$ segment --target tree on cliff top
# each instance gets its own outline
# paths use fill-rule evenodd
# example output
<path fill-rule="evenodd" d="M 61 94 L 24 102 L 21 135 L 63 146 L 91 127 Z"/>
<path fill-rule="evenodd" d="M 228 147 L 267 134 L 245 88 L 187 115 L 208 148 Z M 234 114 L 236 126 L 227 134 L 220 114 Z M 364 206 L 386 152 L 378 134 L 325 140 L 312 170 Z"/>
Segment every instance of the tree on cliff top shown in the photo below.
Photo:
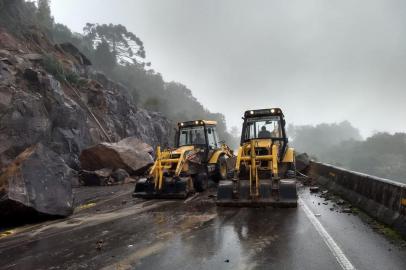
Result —
<path fill-rule="evenodd" d="M 110 51 L 115 58 L 117 63 L 123 65 L 131 64 L 144 65 L 145 53 L 143 42 L 134 34 L 126 29 L 123 25 L 103 24 L 95 24 L 87 23 L 83 30 L 84 30 L 85 38 L 91 42 L 95 48 L 98 48 L 100 44 L 104 43 L 102 46 L 108 45 Z"/>
<path fill-rule="evenodd" d="M 50 2 L 50 0 L 38 0 L 37 3 L 37 11 L 36 15 L 39 26 L 49 35 L 51 36 L 54 23 L 54 19 L 51 15 Z"/>

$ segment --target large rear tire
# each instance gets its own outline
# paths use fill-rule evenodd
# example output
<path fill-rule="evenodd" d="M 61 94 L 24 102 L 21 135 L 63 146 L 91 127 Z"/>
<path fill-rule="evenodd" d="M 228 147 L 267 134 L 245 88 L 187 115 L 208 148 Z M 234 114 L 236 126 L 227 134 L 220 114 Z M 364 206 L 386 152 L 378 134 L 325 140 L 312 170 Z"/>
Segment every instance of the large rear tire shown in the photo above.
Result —
<path fill-rule="evenodd" d="M 215 169 L 213 177 L 213 181 L 217 183 L 221 180 L 226 180 L 228 172 L 227 163 L 226 159 L 224 155 L 221 155 L 218 159 L 216 165 L 215 164 Z"/>

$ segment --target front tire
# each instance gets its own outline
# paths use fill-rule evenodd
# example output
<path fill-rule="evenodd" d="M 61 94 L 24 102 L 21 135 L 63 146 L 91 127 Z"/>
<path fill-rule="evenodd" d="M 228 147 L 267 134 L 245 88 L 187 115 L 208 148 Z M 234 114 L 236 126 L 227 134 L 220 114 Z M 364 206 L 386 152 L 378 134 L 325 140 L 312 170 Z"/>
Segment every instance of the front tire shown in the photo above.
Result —
<path fill-rule="evenodd" d="M 217 183 L 221 180 L 226 180 L 227 178 L 228 169 L 227 167 L 227 163 L 226 159 L 224 155 L 221 155 L 218 159 L 216 165 L 214 174 L 213 179 L 213 181 Z"/>

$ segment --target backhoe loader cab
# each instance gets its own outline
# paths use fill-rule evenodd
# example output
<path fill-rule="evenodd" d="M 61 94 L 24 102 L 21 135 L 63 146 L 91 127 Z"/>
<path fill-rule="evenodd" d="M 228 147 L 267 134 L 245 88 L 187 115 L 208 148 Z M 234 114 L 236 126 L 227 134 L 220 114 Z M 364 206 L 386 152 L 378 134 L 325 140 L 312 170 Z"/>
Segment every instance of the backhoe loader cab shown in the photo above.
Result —
<path fill-rule="evenodd" d="M 182 122 L 178 124 L 175 142 L 176 149 L 167 149 L 163 151 L 158 147 L 156 153 L 156 159 L 146 178 L 142 178 L 136 183 L 134 197 L 153 198 L 185 198 L 190 194 L 196 191 L 201 192 L 208 188 L 209 178 L 215 182 L 223 179 L 227 179 L 227 176 L 235 166 L 235 158 L 228 146 L 219 141 L 216 129 L 217 122 L 206 120 L 196 120 L 194 121 Z"/>
<path fill-rule="evenodd" d="M 294 163 L 294 149 L 288 146 L 288 139 L 285 128 L 286 123 L 281 109 L 277 108 L 272 109 L 250 110 L 244 113 L 240 147 L 239 147 L 233 179 L 220 181 L 218 190 L 217 201 L 217 205 L 232 206 L 259 206 L 268 205 L 286 207 L 293 207 L 297 206 L 297 196 Z"/>

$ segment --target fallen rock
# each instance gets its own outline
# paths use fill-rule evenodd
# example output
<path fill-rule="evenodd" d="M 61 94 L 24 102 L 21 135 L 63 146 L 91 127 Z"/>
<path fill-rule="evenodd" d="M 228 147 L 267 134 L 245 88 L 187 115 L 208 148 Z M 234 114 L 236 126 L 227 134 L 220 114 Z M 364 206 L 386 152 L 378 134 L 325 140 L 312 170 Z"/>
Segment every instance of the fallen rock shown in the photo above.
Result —
<path fill-rule="evenodd" d="M 313 187 L 310 187 L 310 192 L 315 193 L 319 192 L 319 187 L 315 186 L 311 186 Z"/>
<path fill-rule="evenodd" d="M 340 211 L 343 213 L 352 213 L 352 209 L 350 208 L 345 208 Z"/>
<path fill-rule="evenodd" d="M 6 217 L 8 221 L 12 219 L 18 219 L 28 213 L 33 214 L 42 214 L 56 216 L 67 216 L 73 213 L 73 196 L 71 184 L 72 171 L 56 153 L 39 143 L 26 149 L 12 162 L 6 167 L 0 177 L 0 216 Z"/>
<path fill-rule="evenodd" d="M 300 172 L 305 172 L 308 167 L 309 167 L 310 163 L 310 159 L 307 153 L 303 153 L 296 155 L 295 159 L 296 163 L 296 170 Z"/>
<path fill-rule="evenodd" d="M 340 199 L 337 201 L 337 205 L 344 205 L 345 203 L 345 201 L 341 199 Z"/>
<path fill-rule="evenodd" d="M 82 184 L 86 186 L 102 186 L 107 185 L 109 184 L 112 171 L 113 170 L 105 168 L 100 170 L 92 171 L 83 170 L 79 172 L 79 178 Z"/>
<path fill-rule="evenodd" d="M 126 170 L 122 169 L 118 169 L 114 171 L 111 175 L 112 178 L 117 182 L 124 182 L 129 176 L 128 172 Z"/>
<path fill-rule="evenodd" d="M 80 165 L 83 170 L 92 171 L 108 168 L 113 170 L 122 169 L 126 171 L 131 175 L 142 174 L 153 162 L 152 154 L 153 150 L 151 146 L 134 137 L 129 137 L 116 143 L 101 143 L 86 149 L 80 154 Z"/>

